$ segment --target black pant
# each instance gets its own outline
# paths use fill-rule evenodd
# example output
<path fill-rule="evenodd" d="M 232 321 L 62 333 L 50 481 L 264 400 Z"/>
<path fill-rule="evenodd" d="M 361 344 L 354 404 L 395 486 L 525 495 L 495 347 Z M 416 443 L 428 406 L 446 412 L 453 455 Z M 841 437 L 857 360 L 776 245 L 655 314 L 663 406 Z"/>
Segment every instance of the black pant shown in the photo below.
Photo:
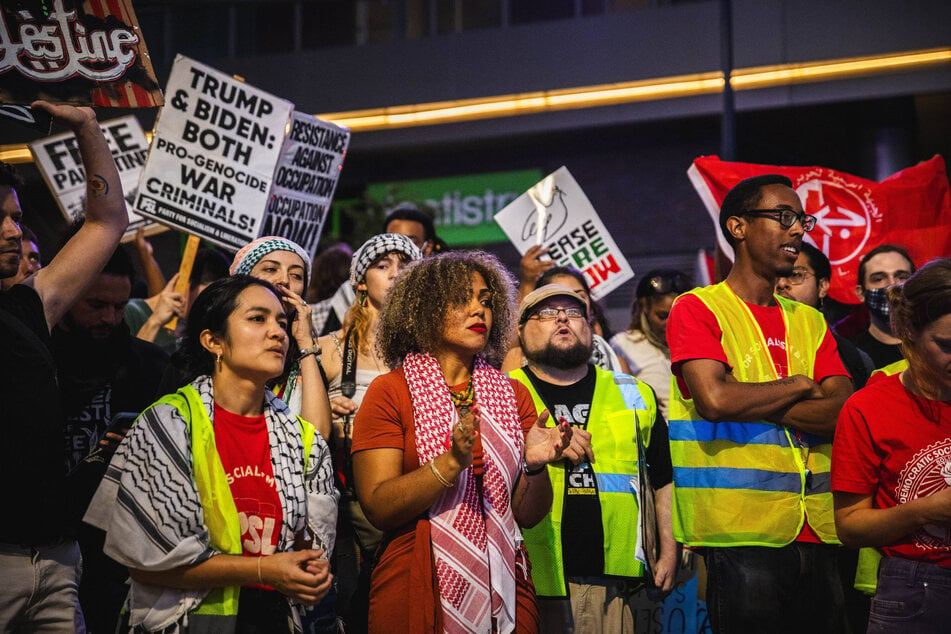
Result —
<path fill-rule="evenodd" d="M 738 547 L 708 548 L 705 555 L 708 576 L 707 585 L 707 607 L 713 631 L 718 634 L 755 633 L 773 634 L 788 632 L 792 634 L 845 633 L 844 599 L 837 567 L 836 546 L 798 542 L 782 547 Z"/>

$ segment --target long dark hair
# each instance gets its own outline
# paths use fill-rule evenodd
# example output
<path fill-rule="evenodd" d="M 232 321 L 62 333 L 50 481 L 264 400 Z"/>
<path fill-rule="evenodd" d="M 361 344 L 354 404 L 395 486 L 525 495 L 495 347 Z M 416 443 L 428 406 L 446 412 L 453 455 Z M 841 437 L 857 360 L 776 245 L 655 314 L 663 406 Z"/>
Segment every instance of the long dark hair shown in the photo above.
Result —
<path fill-rule="evenodd" d="M 227 322 L 236 307 L 238 296 L 246 289 L 252 286 L 260 286 L 270 291 L 280 301 L 281 294 L 270 282 L 248 275 L 240 274 L 227 277 L 214 281 L 199 294 L 190 310 L 185 331 L 178 354 L 179 360 L 183 365 L 183 377 L 187 383 L 202 375 L 212 374 L 216 357 L 201 344 L 200 336 L 203 331 L 208 330 L 220 337 L 227 337 Z"/>

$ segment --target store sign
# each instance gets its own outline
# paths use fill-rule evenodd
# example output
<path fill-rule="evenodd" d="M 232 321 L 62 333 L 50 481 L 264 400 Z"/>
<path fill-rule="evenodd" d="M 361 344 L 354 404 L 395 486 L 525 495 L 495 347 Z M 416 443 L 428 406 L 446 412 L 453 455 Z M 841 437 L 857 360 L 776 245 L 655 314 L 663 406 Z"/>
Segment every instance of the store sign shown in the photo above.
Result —
<path fill-rule="evenodd" d="M 392 207 L 407 200 L 433 212 L 438 236 L 450 246 L 467 246 L 503 242 L 509 239 L 494 220 L 495 214 L 512 202 L 542 177 L 542 170 L 523 170 L 454 177 L 384 183 L 370 185 L 367 190 L 369 198 L 384 207 Z"/>

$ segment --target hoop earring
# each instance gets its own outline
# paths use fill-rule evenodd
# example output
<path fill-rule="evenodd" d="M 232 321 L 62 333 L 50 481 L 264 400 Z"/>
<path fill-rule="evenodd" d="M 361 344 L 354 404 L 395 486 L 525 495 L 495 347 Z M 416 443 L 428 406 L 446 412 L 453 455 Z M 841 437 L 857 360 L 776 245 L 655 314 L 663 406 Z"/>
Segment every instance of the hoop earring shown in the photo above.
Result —
<path fill-rule="evenodd" d="M 221 372 L 222 366 L 222 356 L 221 352 L 218 352 L 216 358 L 216 363 L 217 369 L 220 373 Z"/>

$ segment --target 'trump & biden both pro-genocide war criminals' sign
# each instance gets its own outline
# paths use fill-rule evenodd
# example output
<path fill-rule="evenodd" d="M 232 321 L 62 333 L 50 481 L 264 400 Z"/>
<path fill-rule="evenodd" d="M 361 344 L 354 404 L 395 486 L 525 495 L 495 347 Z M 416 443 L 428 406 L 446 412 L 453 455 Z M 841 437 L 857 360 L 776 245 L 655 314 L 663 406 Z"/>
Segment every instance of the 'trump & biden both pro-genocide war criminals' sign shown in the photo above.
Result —
<path fill-rule="evenodd" d="M 592 299 L 600 299 L 634 276 L 633 272 L 623 254 L 607 231 L 587 197 L 564 165 L 496 214 L 495 219 L 522 255 L 533 245 L 543 245 L 549 249 L 549 256 L 559 265 L 572 266 L 582 271 L 590 287 Z"/>
<path fill-rule="evenodd" d="M 71 131 L 29 143 L 37 165 L 54 194 L 61 209 L 68 220 L 74 220 L 85 211 L 86 179 L 75 136 Z M 148 142 L 139 122 L 133 115 L 104 122 L 100 124 L 118 169 L 129 212 L 129 225 L 126 236 L 133 235 L 139 227 L 155 226 L 151 222 L 132 212 L 131 207 L 136 195 L 140 175 L 148 154 Z"/>
<path fill-rule="evenodd" d="M 60 0 L 4 1 L 0 5 L 0 103 L 28 104 L 37 99 L 68 103 L 114 107 L 149 107 L 162 105 L 162 95 L 130 0 L 86 0 L 82 2 Z"/>
<path fill-rule="evenodd" d="M 285 129 L 292 110 L 292 104 L 179 54 L 175 60 L 166 89 L 167 101 L 157 125 L 148 160 L 142 175 L 134 210 L 144 216 L 203 238 L 228 249 L 237 249 L 261 234 L 273 171 L 281 150 Z"/>
<path fill-rule="evenodd" d="M 274 172 L 273 186 L 267 204 L 267 215 L 260 235 L 278 235 L 294 241 L 313 255 L 316 251 L 318 242 L 340 174 L 350 138 L 349 130 L 304 113 L 294 112 L 289 133 L 284 143 L 279 162 Z"/>

